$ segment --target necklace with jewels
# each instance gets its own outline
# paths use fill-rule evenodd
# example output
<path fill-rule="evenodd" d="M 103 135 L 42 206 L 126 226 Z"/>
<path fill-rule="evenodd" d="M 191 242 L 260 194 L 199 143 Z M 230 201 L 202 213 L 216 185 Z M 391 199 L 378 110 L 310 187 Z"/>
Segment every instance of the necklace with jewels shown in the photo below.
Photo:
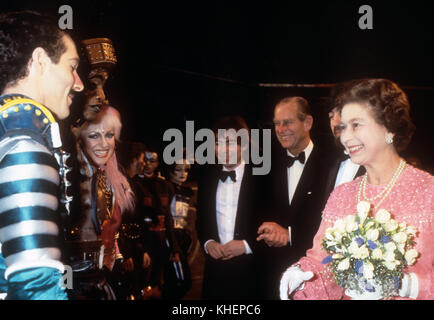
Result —
<path fill-rule="evenodd" d="M 106 176 L 105 171 L 98 169 L 97 174 L 97 184 L 99 188 L 102 192 L 104 196 L 106 206 L 109 219 L 110 217 L 111 219 L 111 212 L 112 200 L 113 194 L 111 189 L 107 184 Z"/>
<path fill-rule="evenodd" d="M 382 202 L 386 199 L 396 182 L 399 177 L 403 171 L 407 163 L 402 159 L 400 159 L 400 162 L 391 179 L 384 189 L 374 197 L 368 198 L 366 195 L 367 171 L 364 175 L 361 180 L 360 185 L 357 196 L 357 202 L 364 201 L 372 202 L 377 199 L 381 197 L 380 201 L 373 208 L 379 207 Z"/>

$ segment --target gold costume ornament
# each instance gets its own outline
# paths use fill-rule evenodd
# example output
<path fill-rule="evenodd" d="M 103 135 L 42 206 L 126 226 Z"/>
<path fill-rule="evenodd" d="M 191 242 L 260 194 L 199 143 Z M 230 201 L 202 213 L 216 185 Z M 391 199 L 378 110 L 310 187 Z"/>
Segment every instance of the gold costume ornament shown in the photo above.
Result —
<path fill-rule="evenodd" d="M 97 190 L 98 214 L 99 219 L 101 225 L 104 220 L 111 219 L 112 213 L 112 205 L 113 193 L 111 189 L 107 184 L 107 180 L 105 172 L 102 170 L 98 169 L 96 178 Z"/>

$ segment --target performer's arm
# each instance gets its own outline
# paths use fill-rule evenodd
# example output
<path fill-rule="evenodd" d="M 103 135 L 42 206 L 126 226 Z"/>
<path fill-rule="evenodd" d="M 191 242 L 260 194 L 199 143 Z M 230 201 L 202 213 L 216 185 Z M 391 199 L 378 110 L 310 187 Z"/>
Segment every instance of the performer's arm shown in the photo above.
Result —
<path fill-rule="evenodd" d="M 57 210 L 58 206 L 59 174 L 56 160 L 46 148 L 30 139 L 26 139 L 19 142 L 0 162 L 0 237 L 2 254 L 6 264 L 5 277 L 8 282 L 8 292 L 7 299 L 67 299 L 66 293 L 60 284 L 64 267 L 60 260 L 58 216 Z"/>

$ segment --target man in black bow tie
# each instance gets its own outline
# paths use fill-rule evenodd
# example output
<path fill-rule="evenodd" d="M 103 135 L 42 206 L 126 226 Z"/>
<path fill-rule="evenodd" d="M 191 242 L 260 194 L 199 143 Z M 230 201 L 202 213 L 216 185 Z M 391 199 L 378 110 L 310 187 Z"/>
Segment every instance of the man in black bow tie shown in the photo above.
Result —
<path fill-rule="evenodd" d="M 311 140 L 310 133 L 313 123 L 313 119 L 308 102 L 303 97 L 290 97 L 282 100 L 275 106 L 273 122 L 277 139 L 284 153 L 274 155 L 271 171 L 268 199 L 269 207 L 268 219 L 259 227 L 257 240 L 265 242 L 270 248 L 264 261 L 269 261 L 265 267 L 271 277 L 268 281 L 269 298 L 278 298 L 279 277 L 284 268 L 301 256 L 312 244 L 312 240 L 320 223 L 321 211 L 324 206 L 324 184 L 327 167 L 326 157 L 320 153 L 320 149 Z"/>
<path fill-rule="evenodd" d="M 218 120 L 214 126 L 214 132 L 216 136 L 216 152 L 218 164 L 210 165 L 204 169 L 200 176 L 198 188 L 198 209 L 197 232 L 206 254 L 206 260 L 204 272 L 202 296 L 203 299 L 253 299 L 261 297 L 262 291 L 256 288 L 260 275 L 255 266 L 256 246 L 260 244 L 256 240 L 256 231 L 260 223 L 257 213 L 255 201 L 258 197 L 256 178 L 252 173 L 252 166 L 244 161 L 242 155 L 243 149 L 249 146 L 249 128 L 241 117 L 230 116 Z M 226 131 L 224 135 L 218 136 L 218 129 L 222 129 Z M 234 129 L 231 134 L 230 129 Z M 245 134 L 243 139 L 243 129 Z"/>

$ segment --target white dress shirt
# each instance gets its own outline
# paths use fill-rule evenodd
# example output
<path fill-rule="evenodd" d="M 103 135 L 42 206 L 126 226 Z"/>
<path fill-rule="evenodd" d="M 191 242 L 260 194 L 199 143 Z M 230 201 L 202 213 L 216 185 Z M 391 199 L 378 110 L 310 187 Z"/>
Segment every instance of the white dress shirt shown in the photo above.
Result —
<path fill-rule="evenodd" d="M 303 151 L 305 152 L 305 163 L 303 164 L 297 160 L 294 163 L 290 168 L 287 168 L 288 194 L 289 200 L 289 205 L 291 204 L 292 200 L 305 166 L 312 151 L 314 146 L 311 140 L 307 146 Z M 288 226 L 289 240 L 290 245 L 292 245 L 292 239 L 291 226 Z M 287 151 L 288 156 L 297 157 L 288 151 Z"/>
<path fill-rule="evenodd" d="M 218 232 L 221 244 L 223 245 L 233 240 L 234 238 L 234 232 L 241 184 L 243 177 L 245 167 L 245 163 L 241 162 L 234 170 L 236 175 L 236 180 L 234 183 L 229 176 L 224 183 L 219 178 L 216 195 L 216 213 Z M 248 241 L 243 240 L 247 254 L 251 254 L 252 251 L 247 242 Z M 207 254 L 206 246 L 208 242 L 215 239 L 211 239 L 205 242 L 204 247 Z M 233 171 L 227 169 L 223 166 L 223 171 Z"/>
<path fill-rule="evenodd" d="M 310 141 L 306 148 L 303 150 L 305 153 L 305 163 L 303 164 L 296 160 L 293 165 L 289 168 L 287 170 L 289 204 L 291 204 L 292 200 L 304 168 L 312 151 L 314 146 L 312 141 Z M 292 154 L 288 151 L 287 150 L 287 154 L 292 157 L 296 156 Z"/>
<path fill-rule="evenodd" d="M 336 179 L 335 184 L 335 188 L 339 185 L 346 182 L 352 181 L 356 175 L 360 167 L 360 165 L 356 164 L 353 163 L 350 158 L 346 160 L 341 162 L 340 165 Z"/>

